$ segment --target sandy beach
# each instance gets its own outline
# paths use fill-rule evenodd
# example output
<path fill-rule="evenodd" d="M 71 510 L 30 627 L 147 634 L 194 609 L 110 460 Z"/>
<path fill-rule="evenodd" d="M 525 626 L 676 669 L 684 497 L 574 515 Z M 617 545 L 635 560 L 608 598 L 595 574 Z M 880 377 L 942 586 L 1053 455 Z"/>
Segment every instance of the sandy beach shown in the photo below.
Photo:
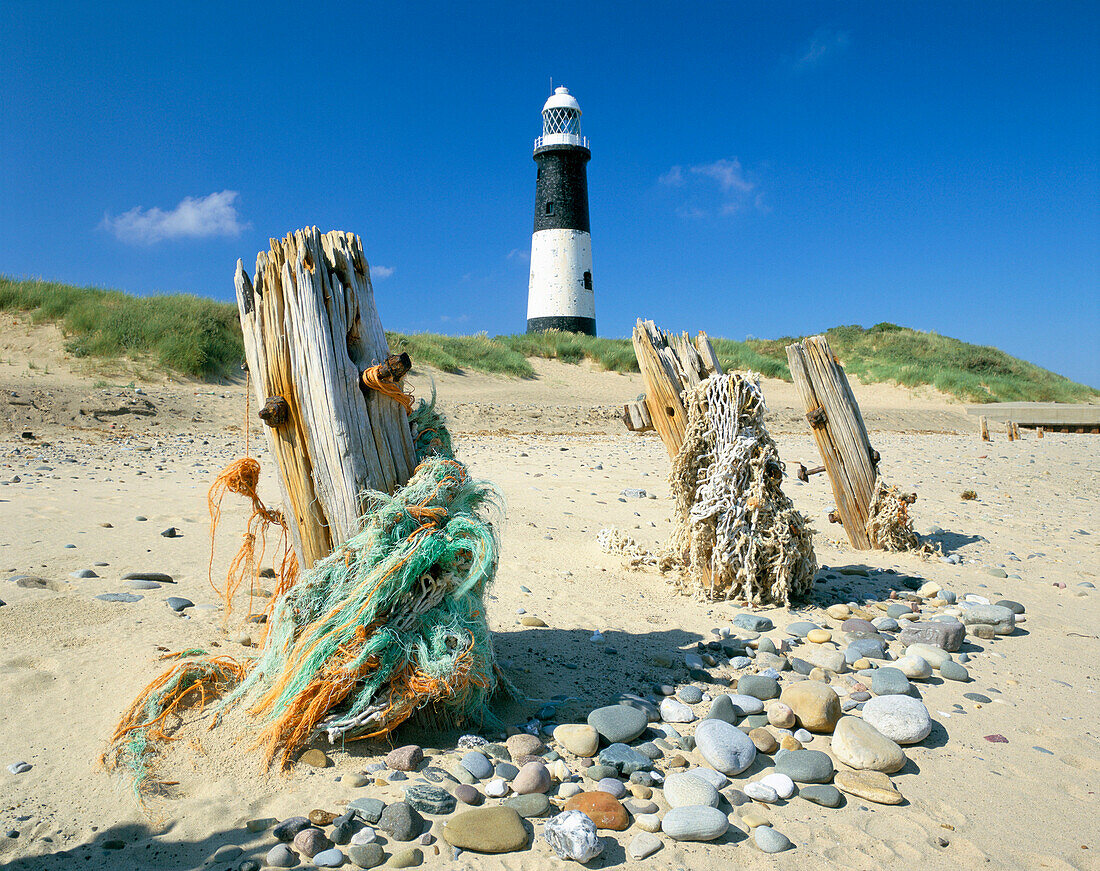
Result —
<path fill-rule="evenodd" d="M 235 869 L 249 857 L 261 861 L 276 842 L 269 831 L 249 832 L 247 821 L 332 810 L 364 795 L 397 802 L 405 786 L 396 778 L 357 777 L 399 744 L 417 743 L 441 769 L 455 765 L 457 734 L 402 730 L 395 743 L 321 744 L 332 766 L 266 773 L 247 749 L 247 721 L 234 716 L 215 731 L 186 727 L 156 768 L 166 794 L 143 813 L 124 777 L 108 775 L 97 762 L 116 723 L 137 693 L 164 668 L 162 653 L 195 647 L 232 656 L 248 655 L 244 600 L 227 620 L 207 579 L 211 540 L 206 494 L 218 470 L 244 450 L 244 385 L 176 381 L 142 371 L 104 373 L 65 354 L 56 329 L 26 325 L 6 315 L 0 334 L 0 695 L 0 865 L 9 869 Z M 1100 698 L 1095 670 L 1100 614 L 1100 438 L 1057 433 L 981 443 L 962 405 L 934 392 L 853 383 L 887 479 L 919 495 L 912 511 L 916 528 L 958 561 L 852 549 L 826 515 L 833 501 L 825 475 L 783 486 L 814 527 L 819 570 L 812 600 L 799 610 L 760 610 L 776 627 L 763 633 L 780 647 L 790 623 L 809 620 L 841 636 L 828 605 L 885 600 L 907 577 L 957 593 L 1018 602 L 1026 608 L 1011 635 L 967 640 L 969 682 L 914 680 L 934 723 L 927 739 L 904 748 L 909 761 L 892 778 L 905 802 L 891 807 L 848 796 L 840 808 L 821 807 L 797 796 L 758 808 L 795 846 L 772 856 L 757 850 L 736 806 L 720 804 L 734 825 L 717 842 L 679 842 L 659 834 L 661 849 L 640 862 L 626 852 L 638 829 L 601 833 L 606 849 L 586 867 L 671 869 L 1100 868 L 1096 791 L 1100 788 Z M 627 692 L 659 700 L 655 687 L 693 684 L 712 696 L 731 691 L 744 670 L 723 661 L 709 671 L 726 683 L 691 680 L 684 660 L 745 609 L 684 596 L 654 569 L 632 571 L 596 543 L 598 530 L 613 525 L 655 551 L 671 531 L 667 452 L 657 437 L 627 434 L 616 412 L 643 391 L 640 378 L 536 359 L 534 380 L 418 371 L 410 381 L 419 396 L 435 389 L 454 430 L 457 456 L 502 493 L 501 563 L 488 603 L 496 650 L 505 672 L 525 698 L 499 707 L 504 723 L 521 724 L 551 701 L 559 723 L 577 722 Z M 453 854 L 441 837 L 442 819 L 431 821 L 432 842 L 422 846 L 425 869 L 551 869 L 564 865 L 541 836 L 544 819 L 529 820 L 534 836 L 528 850 L 501 855 Z M 820 461 L 790 384 L 767 379 L 768 423 L 786 463 Z M 214 575 L 224 572 L 248 513 L 239 501 L 228 502 L 215 542 Z M 252 451 L 263 466 L 261 496 L 277 502 L 273 470 L 253 408 Z M 157 589 L 134 590 L 121 576 L 134 571 L 166 573 L 173 580 Z M 774 764 L 762 754 L 731 786 L 739 789 Z M 170 595 L 194 602 L 180 614 L 165 605 Z M 805 747 L 830 751 L 830 735 L 816 735 Z M 131 602 L 95 598 L 125 591 L 143 596 Z M 689 766 L 706 765 L 697 750 L 682 751 Z M 844 699 L 854 691 L 849 680 L 835 682 Z M 523 626 L 521 616 L 538 617 L 546 627 Z M 645 489 L 645 498 L 621 497 L 625 489 Z M 7 767 L 22 760 L 32 767 L 15 775 Z M 385 843 L 386 854 L 410 845 Z M 702 718 L 710 705 L 690 706 Z"/>

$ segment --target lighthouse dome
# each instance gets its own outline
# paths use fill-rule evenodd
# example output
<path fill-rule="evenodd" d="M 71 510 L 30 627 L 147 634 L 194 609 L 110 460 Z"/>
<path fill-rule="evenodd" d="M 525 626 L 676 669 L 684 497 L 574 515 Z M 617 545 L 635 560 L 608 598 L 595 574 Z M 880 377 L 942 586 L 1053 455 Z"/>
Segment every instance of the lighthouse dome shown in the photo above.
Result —
<path fill-rule="evenodd" d="M 542 111 L 543 123 L 542 135 L 535 143 L 536 150 L 541 147 L 553 145 L 567 145 L 588 147 L 588 141 L 581 135 L 580 117 L 582 113 L 578 101 L 570 93 L 566 87 L 558 87 L 545 103 Z"/>

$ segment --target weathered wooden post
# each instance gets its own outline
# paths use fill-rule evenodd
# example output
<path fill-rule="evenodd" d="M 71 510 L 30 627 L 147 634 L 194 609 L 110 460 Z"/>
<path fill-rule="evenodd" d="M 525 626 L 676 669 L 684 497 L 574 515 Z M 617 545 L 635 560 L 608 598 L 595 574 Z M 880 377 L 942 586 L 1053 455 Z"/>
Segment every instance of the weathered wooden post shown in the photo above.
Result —
<path fill-rule="evenodd" d="M 842 367 L 832 353 L 824 336 L 815 336 L 785 347 L 792 377 L 805 406 L 807 417 L 831 482 L 837 512 L 852 546 L 858 549 L 871 549 L 872 545 L 866 529 L 869 509 L 875 486 L 878 456 L 871 446 L 860 411 Z"/>
<path fill-rule="evenodd" d="M 990 442 L 990 438 L 987 421 L 985 416 L 981 416 L 979 421 L 980 437 L 982 441 Z"/>
<path fill-rule="evenodd" d="M 687 415 L 681 396 L 683 390 L 697 385 L 711 375 L 722 372 L 722 368 L 706 334 L 701 331 L 693 344 L 686 332 L 678 336 L 658 329 L 653 322 L 638 319 L 633 334 L 633 343 L 640 370 L 646 386 L 645 401 L 650 425 L 659 433 L 671 459 L 676 456 L 683 442 L 687 419 Z"/>
<path fill-rule="evenodd" d="M 300 566 L 305 569 L 357 532 L 364 490 L 393 491 L 407 481 L 415 466 L 415 453 L 406 412 L 400 401 L 361 385 L 363 370 L 385 363 L 391 354 L 375 305 L 368 267 L 359 237 L 347 232 L 321 233 L 314 226 L 271 241 L 271 251 L 258 253 L 254 280 L 250 279 L 238 259 L 235 284 L 248 368 L 270 447 L 277 464 L 290 533 Z"/>

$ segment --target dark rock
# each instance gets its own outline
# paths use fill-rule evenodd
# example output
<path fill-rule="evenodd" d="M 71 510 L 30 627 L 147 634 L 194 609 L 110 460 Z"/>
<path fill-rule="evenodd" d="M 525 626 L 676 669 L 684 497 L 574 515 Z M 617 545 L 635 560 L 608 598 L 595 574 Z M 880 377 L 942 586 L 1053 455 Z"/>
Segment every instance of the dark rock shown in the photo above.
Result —
<path fill-rule="evenodd" d="M 412 840 L 420 834 L 424 821 L 418 812 L 406 802 L 399 801 L 385 807 L 378 820 L 377 826 L 398 841 L 407 842 Z"/>

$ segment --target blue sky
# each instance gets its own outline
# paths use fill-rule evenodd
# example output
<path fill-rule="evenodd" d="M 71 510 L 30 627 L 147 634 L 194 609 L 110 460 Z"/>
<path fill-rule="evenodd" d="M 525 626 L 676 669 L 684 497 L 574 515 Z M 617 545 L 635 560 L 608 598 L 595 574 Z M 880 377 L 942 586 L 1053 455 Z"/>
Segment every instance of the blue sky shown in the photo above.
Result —
<path fill-rule="evenodd" d="M 995 346 L 1100 387 L 1100 4 L 1093 2 L 828 2 L 602 3 L 91 4 L 9 1 L 0 6 L 0 272 L 148 292 L 186 291 L 230 300 L 235 260 L 251 265 L 268 238 L 305 225 L 354 231 L 363 237 L 385 326 L 400 330 L 517 332 L 524 330 L 535 167 L 530 154 L 551 77 L 578 96 L 593 151 L 589 174 L 597 319 L 601 335 L 628 336 L 635 317 L 734 338 L 809 333 L 839 324 L 889 321 Z"/>

